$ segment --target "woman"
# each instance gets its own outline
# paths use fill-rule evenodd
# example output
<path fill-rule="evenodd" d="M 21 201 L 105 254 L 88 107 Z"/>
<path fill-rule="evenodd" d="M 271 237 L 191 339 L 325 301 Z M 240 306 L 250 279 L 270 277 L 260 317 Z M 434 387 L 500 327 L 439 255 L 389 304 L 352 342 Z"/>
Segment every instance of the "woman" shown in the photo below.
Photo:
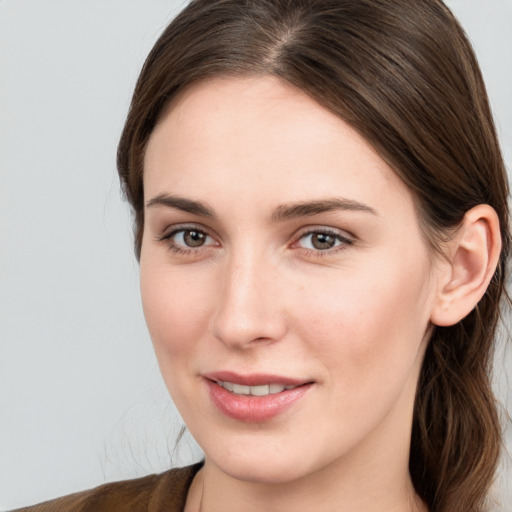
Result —
<path fill-rule="evenodd" d="M 206 453 L 204 464 L 134 481 L 113 484 L 46 504 L 41 510 L 246 510 L 482 511 L 499 452 L 500 431 L 488 374 L 509 248 L 506 176 L 484 88 L 474 55 L 460 27 L 443 4 L 435 0 L 410 1 L 225 0 L 192 2 L 169 26 L 154 47 L 139 78 L 119 148 L 118 167 L 123 187 L 135 214 L 135 249 L 140 261 L 144 311 L 165 382 L 190 431 Z"/>

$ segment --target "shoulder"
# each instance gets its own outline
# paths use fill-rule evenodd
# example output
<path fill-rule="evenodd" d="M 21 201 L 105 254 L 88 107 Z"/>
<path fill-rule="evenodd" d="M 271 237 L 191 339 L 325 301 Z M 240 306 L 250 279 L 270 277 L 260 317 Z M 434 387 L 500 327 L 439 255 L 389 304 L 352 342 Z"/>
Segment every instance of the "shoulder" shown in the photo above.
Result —
<path fill-rule="evenodd" d="M 127 480 L 105 484 L 90 490 L 80 492 L 36 505 L 22 508 L 11 512 L 136 512 L 178 512 L 183 510 L 189 488 L 195 475 L 202 465 L 202 462 L 194 465 L 181 468 L 172 469 L 160 474 L 155 474 L 131 480 Z"/>

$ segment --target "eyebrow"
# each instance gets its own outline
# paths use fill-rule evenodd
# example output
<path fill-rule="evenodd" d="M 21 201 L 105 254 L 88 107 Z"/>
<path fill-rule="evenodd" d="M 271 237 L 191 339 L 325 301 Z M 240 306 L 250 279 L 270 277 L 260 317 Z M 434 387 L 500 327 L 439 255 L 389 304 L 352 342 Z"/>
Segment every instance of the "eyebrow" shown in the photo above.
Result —
<path fill-rule="evenodd" d="M 323 200 L 313 201 L 309 201 L 278 206 L 272 216 L 272 221 L 277 222 L 305 216 L 310 216 L 326 212 L 339 210 L 346 211 L 355 211 L 366 212 L 374 215 L 378 215 L 377 211 L 370 207 L 362 203 L 353 200 L 340 198 L 332 198 Z"/>
<path fill-rule="evenodd" d="M 280 222 L 291 219 L 307 216 L 311 216 L 326 212 L 339 210 L 346 211 L 356 211 L 365 212 L 375 215 L 379 215 L 374 209 L 362 203 L 353 200 L 341 198 L 331 198 L 328 199 L 308 201 L 281 205 L 276 208 L 271 217 L 272 222 Z M 164 194 L 160 194 L 147 202 L 146 207 L 164 206 L 207 218 L 216 218 L 214 210 L 205 203 L 178 196 Z"/>
<path fill-rule="evenodd" d="M 176 209 L 203 217 L 214 218 L 215 214 L 212 208 L 205 204 L 198 201 L 176 196 L 165 194 L 161 194 L 154 197 L 146 203 L 146 207 L 164 206 Z"/>

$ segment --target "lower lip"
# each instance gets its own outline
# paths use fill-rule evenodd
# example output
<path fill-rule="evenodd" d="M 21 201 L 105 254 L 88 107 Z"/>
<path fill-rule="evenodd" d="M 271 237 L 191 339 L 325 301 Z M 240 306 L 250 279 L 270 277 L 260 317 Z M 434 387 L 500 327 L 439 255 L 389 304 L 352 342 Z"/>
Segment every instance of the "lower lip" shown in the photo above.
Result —
<path fill-rule="evenodd" d="M 236 420 L 248 423 L 259 423 L 267 421 L 276 417 L 288 409 L 305 395 L 312 386 L 312 383 L 299 386 L 299 387 L 277 393 L 262 396 L 240 395 L 230 392 L 215 382 L 207 379 L 205 381 L 209 389 L 211 399 L 216 407 L 225 415 Z"/>

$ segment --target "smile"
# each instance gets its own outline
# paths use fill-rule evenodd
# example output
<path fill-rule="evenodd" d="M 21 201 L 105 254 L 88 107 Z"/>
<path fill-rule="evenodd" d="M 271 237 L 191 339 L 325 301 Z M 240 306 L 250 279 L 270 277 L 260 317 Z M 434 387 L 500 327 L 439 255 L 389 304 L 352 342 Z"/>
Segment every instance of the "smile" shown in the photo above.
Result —
<path fill-rule="evenodd" d="M 256 374 L 242 375 L 225 371 L 202 374 L 203 381 L 207 388 L 211 402 L 221 414 L 234 420 L 246 423 L 260 423 L 269 421 L 291 409 L 296 410 L 305 397 L 315 385 L 314 381 L 298 379 L 268 374 Z"/>
<path fill-rule="evenodd" d="M 238 395 L 263 396 L 280 393 L 286 390 L 290 390 L 299 386 L 292 385 L 272 384 L 251 386 L 233 383 L 226 381 L 218 381 L 216 383 L 228 391 Z"/>

